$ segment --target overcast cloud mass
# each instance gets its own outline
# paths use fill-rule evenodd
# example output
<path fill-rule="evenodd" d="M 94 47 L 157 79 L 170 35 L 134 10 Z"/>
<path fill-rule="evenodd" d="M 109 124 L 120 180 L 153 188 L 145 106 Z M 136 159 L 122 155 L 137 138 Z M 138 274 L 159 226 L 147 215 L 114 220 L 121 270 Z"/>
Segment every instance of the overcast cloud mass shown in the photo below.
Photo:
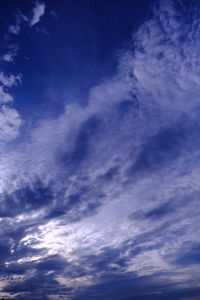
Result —
<path fill-rule="evenodd" d="M 200 116 L 200 2 L 191 0 L 163 0 L 158 1 L 118 0 L 108 2 L 103 0 L 49 1 L 0 0 L 0 166 L 0 297 L 6 299 L 125 300 L 196 300 L 200 299 Z"/>

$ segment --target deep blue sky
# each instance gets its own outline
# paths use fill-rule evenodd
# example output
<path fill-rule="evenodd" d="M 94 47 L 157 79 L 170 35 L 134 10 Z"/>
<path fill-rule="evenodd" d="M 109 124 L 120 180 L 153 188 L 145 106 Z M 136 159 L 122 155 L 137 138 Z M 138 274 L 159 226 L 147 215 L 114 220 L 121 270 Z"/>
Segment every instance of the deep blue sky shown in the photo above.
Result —
<path fill-rule="evenodd" d="M 66 102 L 73 101 L 78 101 L 85 104 L 89 89 L 101 79 L 114 73 L 118 62 L 119 51 L 123 51 L 124 46 L 129 47 L 133 32 L 150 14 L 150 8 L 153 1 L 146 0 L 126 1 L 101 1 L 95 0 L 69 1 L 49 1 L 46 10 L 47 12 L 43 19 L 42 24 L 39 24 L 36 29 L 23 28 L 20 36 L 13 40 L 19 43 L 20 50 L 21 50 L 14 66 L 7 66 L 9 71 L 14 69 L 16 71 L 23 74 L 24 80 L 24 85 L 23 90 L 16 91 L 17 100 L 16 105 L 22 113 L 29 114 L 30 106 L 34 112 L 38 112 L 37 106 L 40 105 L 46 110 L 51 105 L 55 108 L 60 109 L 63 103 L 64 98 Z M 28 12 L 31 8 L 32 3 L 28 1 L 3 1 L 1 3 L 1 27 L 5 31 L 9 24 L 14 19 L 14 15 L 19 9 L 24 13 Z M 11 42 L 6 40 L 5 44 Z M 47 112 L 51 113 L 52 108 Z M 30 101 L 25 101 L 27 97 Z"/>
<path fill-rule="evenodd" d="M 0 0 L 0 299 L 97 300 L 200 300 L 200 225 L 199 221 L 200 205 L 199 201 L 200 193 L 199 179 L 200 175 L 200 117 L 200 64 L 199 59 L 200 39 L 200 3 L 196 0 L 76 0 L 39 0 Z"/>

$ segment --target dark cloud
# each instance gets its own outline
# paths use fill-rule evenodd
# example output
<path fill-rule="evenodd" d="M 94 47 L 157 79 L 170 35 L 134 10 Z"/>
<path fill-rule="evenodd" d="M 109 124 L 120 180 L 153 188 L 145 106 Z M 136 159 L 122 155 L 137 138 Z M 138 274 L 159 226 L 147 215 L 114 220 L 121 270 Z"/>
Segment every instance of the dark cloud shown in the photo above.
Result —
<path fill-rule="evenodd" d="M 127 113 L 131 113 L 132 117 L 137 113 L 138 113 L 139 109 L 139 100 L 136 98 L 135 98 L 131 100 L 125 100 L 121 102 L 117 105 L 117 110 L 119 114 L 120 117 L 127 117 Z"/>
<path fill-rule="evenodd" d="M 175 199 L 170 199 L 169 201 L 162 204 L 155 208 L 149 210 L 145 212 L 141 210 L 138 211 L 131 214 L 130 217 L 131 219 L 136 220 L 142 220 L 146 219 L 155 220 L 159 220 L 168 216 L 176 212 L 177 207 L 178 205 Z M 180 207 L 180 202 L 179 205 Z"/>
<path fill-rule="evenodd" d="M 130 175 L 138 174 L 142 174 L 144 175 L 158 170 L 163 167 L 168 163 L 176 159 L 187 145 L 189 129 L 185 125 L 185 121 L 180 121 L 182 122 L 178 122 L 171 127 L 159 130 L 158 133 L 151 138 L 145 143 L 138 156 L 135 163 L 133 165 L 129 170 Z"/>
<path fill-rule="evenodd" d="M 76 192 L 69 194 L 67 198 L 65 199 L 64 200 L 64 195 L 60 202 L 59 203 L 58 201 L 56 206 L 52 208 L 45 218 L 49 219 L 58 218 L 64 216 L 64 214 L 68 221 L 69 222 L 75 222 L 82 219 L 92 215 L 96 213 L 98 209 L 102 204 L 105 196 L 99 189 L 95 190 L 92 186 L 82 185 L 81 184 L 76 188 Z"/>
<path fill-rule="evenodd" d="M 186 288 L 176 287 L 175 285 L 166 283 L 160 282 L 159 277 L 164 274 L 157 274 L 159 275 L 140 277 L 136 277 L 125 275 L 110 276 L 110 278 L 106 278 L 98 285 L 92 287 L 72 298 L 75 300 L 90 300 L 94 299 L 117 300 L 159 300 L 161 299 L 166 300 L 170 299 L 175 300 L 182 300 L 188 297 L 196 297 L 200 295 L 200 288 Z"/>
<path fill-rule="evenodd" d="M 123 256 L 125 250 L 123 246 L 122 247 L 114 249 L 107 247 L 101 248 L 101 253 L 99 254 L 94 255 L 86 256 L 81 260 L 81 264 L 86 265 L 90 265 L 94 271 L 94 277 L 95 275 L 96 274 L 104 274 L 101 276 L 108 276 L 108 273 L 112 275 L 116 273 L 120 272 L 121 268 L 125 266 L 128 259 Z M 112 263 L 118 265 L 119 269 L 117 271 L 117 268 L 114 270 Z"/>
<path fill-rule="evenodd" d="M 58 255 L 53 255 L 55 256 L 50 256 L 44 259 L 43 259 L 35 264 L 35 268 L 36 268 L 38 272 L 53 271 L 58 274 L 63 271 L 66 267 L 67 266 L 69 265 L 63 258 Z"/>
<path fill-rule="evenodd" d="M 200 139 L 198 134 L 200 126 L 198 118 L 190 119 L 186 117 L 181 117 L 181 119 L 171 126 L 166 128 L 161 127 L 157 133 L 153 136 L 148 139 L 144 144 L 133 165 L 129 169 L 128 174 L 131 176 L 145 176 L 152 172 L 158 171 L 169 164 L 174 162 L 176 159 L 180 158 L 183 153 L 186 157 L 200 145 Z"/>
<path fill-rule="evenodd" d="M 114 166 L 112 167 L 104 174 L 99 177 L 99 179 L 105 181 L 105 182 L 109 182 L 115 179 L 116 177 L 119 173 L 119 168 L 118 166 Z"/>
<path fill-rule="evenodd" d="M 198 201 L 199 197 L 199 192 L 193 192 L 191 193 L 186 193 L 182 196 L 181 197 L 178 195 L 173 198 L 172 198 L 165 202 L 160 204 L 161 201 L 159 201 L 159 205 L 151 209 L 145 211 L 141 209 L 130 214 L 130 219 L 135 220 L 145 220 L 145 219 L 153 221 L 163 221 L 163 223 L 166 219 L 171 217 L 171 222 L 173 222 L 173 216 L 176 219 L 181 216 L 185 209 L 188 205 L 196 205 L 195 203 Z M 196 207 L 196 213 L 198 213 L 199 209 L 200 208 Z M 188 210 L 188 216 L 190 213 L 189 208 Z"/>
<path fill-rule="evenodd" d="M 174 212 L 175 210 L 172 205 L 171 201 L 166 203 L 165 203 L 161 205 L 157 208 L 151 210 L 145 213 L 144 216 L 146 218 L 155 219 L 159 219 L 165 216 Z"/>
<path fill-rule="evenodd" d="M 89 155 L 91 140 L 100 129 L 100 120 L 98 116 L 94 115 L 89 117 L 89 119 L 82 124 L 80 129 L 75 140 L 73 148 L 71 152 L 69 153 L 64 154 L 60 154 L 59 159 L 63 166 L 65 166 L 71 170 L 72 172 L 71 168 L 76 166 L 80 167 L 80 165 Z"/>
<path fill-rule="evenodd" d="M 175 261 L 176 264 L 182 266 L 189 266 L 196 265 L 196 266 L 200 264 L 200 243 L 194 242 L 186 242 L 188 243 L 184 243 L 180 249 L 180 250 L 179 256 Z"/>
<path fill-rule="evenodd" d="M 45 205 L 49 205 L 53 199 L 53 195 L 50 188 L 45 186 L 42 182 L 38 180 L 38 181 L 34 183 L 30 186 L 30 185 L 20 188 L 17 190 L 11 193 L 5 193 L 2 198 L 4 198 L 2 200 L 4 204 L 0 208 L 0 217 L 12 217 L 26 212 L 30 212 L 41 208 L 45 206 Z"/>
<path fill-rule="evenodd" d="M 29 276 L 25 275 L 23 280 L 17 283 L 10 283 L 5 289 L 6 292 L 13 293 L 21 293 L 21 296 L 16 297 L 16 299 L 27 299 L 48 299 L 47 295 L 52 294 L 61 294 L 65 291 L 70 291 L 70 289 L 62 288 L 59 284 L 55 279 L 55 276 L 62 273 L 67 264 L 62 258 L 58 256 L 53 256 L 42 259 L 36 262 L 24 263 L 20 266 L 14 265 L 12 267 L 14 271 L 13 274 L 17 274 L 17 270 L 23 271 L 26 265 L 26 272 L 33 270 L 33 275 Z M 22 295 L 26 292 L 25 296 Z M 16 269 L 16 273 L 15 272 Z"/>

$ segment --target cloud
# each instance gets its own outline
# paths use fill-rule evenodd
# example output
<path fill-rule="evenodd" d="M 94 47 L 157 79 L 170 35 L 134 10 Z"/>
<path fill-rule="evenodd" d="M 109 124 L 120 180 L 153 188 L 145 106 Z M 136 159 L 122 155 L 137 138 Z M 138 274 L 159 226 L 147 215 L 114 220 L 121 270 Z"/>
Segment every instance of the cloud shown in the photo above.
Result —
<path fill-rule="evenodd" d="M 199 27 L 194 25 L 198 16 L 198 12 L 197 3 L 180 6 L 180 11 L 176 10 L 174 1 L 170 1 L 166 4 L 161 0 L 154 12 L 154 18 L 150 21 L 145 22 L 140 28 L 135 36 L 135 45 L 136 49 L 134 59 L 134 75 L 139 84 L 140 96 L 156 102 L 159 105 L 167 107 L 172 110 L 188 112 L 196 106 L 198 106 L 199 85 L 198 83 L 199 69 L 198 52 L 199 42 L 197 38 L 199 34 Z M 194 16 L 194 20 L 184 25 L 184 18 L 190 19 L 185 10 L 186 5 L 190 13 Z M 187 101 L 189 96 L 192 101 Z"/>
<path fill-rule="evenodd" d="M 0 143 L 4 143 L 12 140 L 19 136 L 19 130 L 22 124 L 22 119 L 20 115 L 17 110 L 10 106 L 14 99 L 12 95 L 9 91 L 9 87 L 10 88 L 17 85 L 21 82 L 21 75 L 16 75 L 10 74 L 8 75 L 1 71 L 0 74 L 0 122 L 1 126 L 0 135 Z M 28 22 L 30 23 L 30 26 L 32 26 L 39 22 L 40 19 L 44 13 L 45 5 L 38 2 L 33 10 L 33 16 L 31 20 L 30 20 L 24 15 L 19 11 L 16 15 L 15 22 L 16 23 L 8 27 L 8 32 L 19 36 L 22 26 Z M 1 61 L 9 63 L 14 61 L 14 58 L 17 54 L 18 49 L 18 45 L 12 44 L 8 46 L 8 50 L 1 56 Z"/>
<path fill-rule="evenodd" d="M 120 59 L 116 75 L 101 82 L 91 89 L 86 106 L 75 104 L 66 105 L 62 113 L 55 117 L 43 119 L 34 124 L 25 138 L 17 141 L 16 145 L 2 150 L 0 169 L 1 207 L 1 235 L 5 243 L 1 246 L 7 249 L 3 262 L 2 277 L 9 269 L 11 274 L 22 273 L 23 277 L 17 277 L 14 283 L 12 275 L 8 276 L 3 292 L 20 294 L 21 299 L 26 298 L 29 291 L 44 299 L 56 294 L 77 299 L 116 299 L 116 287 L 119 297 L 146 299 L 147 295 L 153 299 L 160 299 L 160 294 L 165 299 L 180 299 L 199 294 L 199 226 L 199 144 L 199 97 L 200 93 L 198 81 L 199 69 L 198 57 L 200 29 L 196 22 L 199 12 L 195 6 L 184 6 L 177 11 L 171 1 L 161 1 L 154 11 L 154 17 L 140 26 L 138 32 L 133 36 L 134 52 L 127 51 Z M 17 136 L 18 129 L 12 132 L 16 125 L 20 126 L 21 119 L 14 109 L 4 105 L 5 117 L 0 128 L 5 128 L 2 135 L 5 140 L 10 129 L 10 136 Z M 17 82 L 17 78 L 1 73 L 2 94 Z M 9 113 L 12 121 L 8 131 L 6 120 Z M 19 230 L 14 236 L 10 236 L 13 227 Z M 40 20 L 41 9 L 35 20 Z M 46 288 L 45 293 L 41 296 L 40 290 Z M 193 18 L 188 17 L 188 8 Z"/>
<path fill-rule="evenodd" d="M 31 17 L 25 15 L 20 11 L 16 12 L 15 23 L 9 26 L 8 31 L 10 33 L 15 35 L 19 35 L 23 27 L 28 25 L 31 27 L 35 25 L 40 22 L 41 19 L 45 13 L 45 7 L 46 9 L 45 3 L 41 2 L 36 2 L 34 8 L 33 8 Z"/>
<path fill-rule="evenodd" d="M 1 60 L 2 61 L 8 63 L 14 62 L 15 57 L 17 56 L 18 50 L 18 45 L 16 44 L 12 44 L 8 46 L 8 48 L 4 54 L 2 55 Z"/>
<path fill-rule="evenodd" d="M 4 143 L 12 140 L 19 136 L 19 130 L 22 124 L 22 119 L 18 111 L 14 109 L 11 105 L 14 99 L 12 94 L 10 93 L 9 88 L 16 86 L 21 82 L 21 75 L 17 75 L 9 74 L 8 75 L 1 71 L 0 74 L 0 122 L 1 126 L 0 135 L 0 143 Z M 32 26 L 39 22 L 40 19 L 44 13 L 45 7 L 43 3 L 38 2 L 33 10 L 33 14 L 32 19 L 28 18 L 19 11 L 17 13 L 15 17 L 15 24 L 8 27 L 8 32 L 17 35 L 19 35 L 23 25 L 29 22 L 31 27 Z M 14 61 L 14 58 L 17 54 L 18 49 L 18 45 L 10 44 L 7 50 L 1 57 L 1 61 L 9 63 Z"/>
<path fill-rule="evenodd" d="M 21 77 L 19 75 L 15 76 L 11 74 L 7 75 L 2 72 L 0 72 L 0 104 L 6 104 L 13 101 L 13 99 L 12 95 L 8 92 L 8 88 L 10 88 L 17 85 L 21 82 Z"/>
<path fill-rule="evenodd" d="M 0 133 L 0 143 L 4 143 L 14 139 L 19 136 L 19 130 L 22 124 L 22 119 L 18 112 L 13 108 L 11 108 L 5 105 L 2 105 L 0 109 L 0 128 L 1 126 Z"/>
<path fill-rule="evenodd" d="M 10 33 L 15 35 L 19 35 L 21 31 L 23 24 L 23 23 L 28 21 L 28 19 L 25 15 L 20 12 L 22 11 L 18 11 L 15 15 L 15 23 L 9 26 L 8 31 Z"/>
<path fill-rule="evenodd" d="M 13 96 L 9 93 L 8 89 L 21 83 L 21 76 L 17 75 L 17 76 L 10 74 L 8 75 L 4 74 L 6 73 L 0 72 L 0 128 L 1 126 L 0 135 L 0 143 L 4 143 L 11 140 L 16 138 L 19 134 L 19 129 L 22 123 L 22 120 L 19 114 L 15 109 L 10 106 L 12 104 L 13 100 Z"/>
<path fill-rule="evenodd" d="M 13 74 L 7 75 L 1 72 L 0 75 L 0 82 L 3 86 L 7 87 L 11 87 L 16 85 L 21 82 L 21 79 L 19 75 L 17 76 L 11 75 Z"/>
<path fill-rule="evenodd" d="M 9 32 L 13 34 L 18 35 L 20 32 L 21 28 L 20 24 L 14 24 L 16 25 L 11 25 L 9 28 Z"/>
<path fill-rule="evenodd" d="M 3 55 L 2 60 L 5 62 L 13 62 L 13 55 L 11 53 L 7 53 Z"/>
<path fill-rule="evenodd" d="M 45 13 L 45 3 L 39 2 L 38 1 L 33 9 L 33 15 L 31 20 L 30 21 L 30 26 L 33 26 L 37 24 Z"/>
<path fill-rule="evenodd" d="M 8 93 L 4 90 L 3 86 L 0 86 L 0 103 L 8 103 L 13 101 L 13 99 L 12 95 Z"/>

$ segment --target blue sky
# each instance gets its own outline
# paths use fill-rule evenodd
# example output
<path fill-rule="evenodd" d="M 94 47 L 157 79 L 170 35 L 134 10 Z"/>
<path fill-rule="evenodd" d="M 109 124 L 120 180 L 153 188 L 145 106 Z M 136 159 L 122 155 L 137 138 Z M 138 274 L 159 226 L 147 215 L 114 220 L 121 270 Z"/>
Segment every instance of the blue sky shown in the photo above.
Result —
<path fill-rule="evenodd" d="M 102 1 L 98 0 L 52 1 L 0 0 L 0 214 L 0 298 L 8 299 L 123 300 L 198 300 L 200 296 L 200 225 L 199 221 L 200 205 L 199 169 L 200 165 L 199 77 L 200 73 L 199 53 L 200 43 L 200 5 L 199 1 L 177 0 L 156 1 L 122 0 Z"/>

